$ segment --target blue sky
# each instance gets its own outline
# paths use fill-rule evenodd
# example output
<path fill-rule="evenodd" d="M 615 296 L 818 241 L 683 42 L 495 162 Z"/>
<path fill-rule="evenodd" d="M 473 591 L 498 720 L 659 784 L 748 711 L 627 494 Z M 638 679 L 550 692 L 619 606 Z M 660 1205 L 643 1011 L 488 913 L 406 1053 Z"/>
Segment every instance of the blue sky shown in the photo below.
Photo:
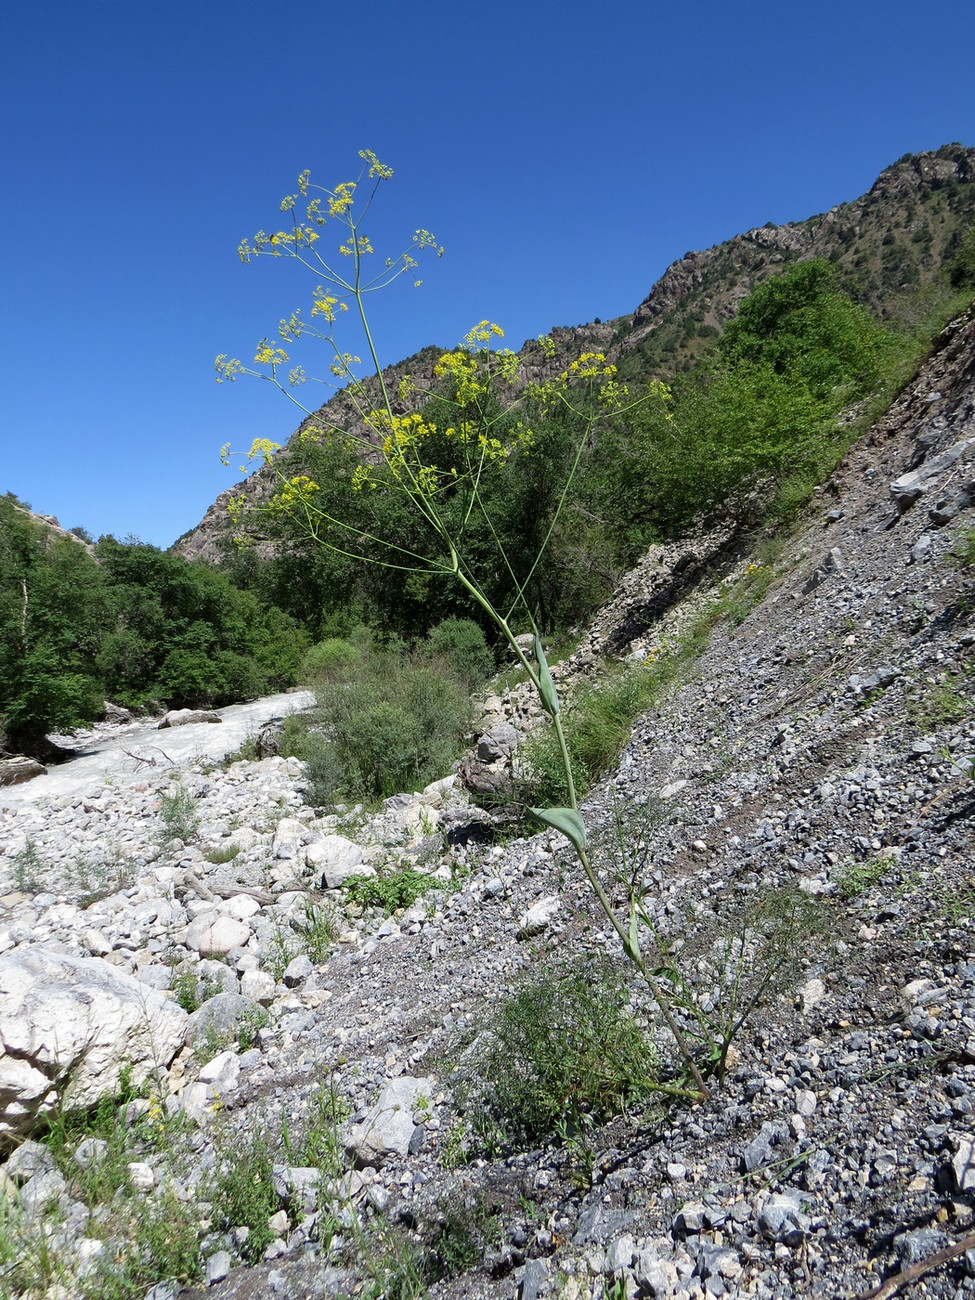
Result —
<path fill-rule="evenodd" d="M 434 231 L 447 253 L 425 266 L 422 289 L 402 284 L 376 302 L 375 326 L 383 359 L 397 361 L 429 343 L 450 346 L 481 317 L 502 323 L 511 347 L 551 327 L 630 313 L 673 259 L 766 222 L 801 219 L 859 195 L 897 157 L 957 140 L 975 146 L 975 6 L 966 0 L 861 0 L 803 5 L 622 0 L 602 11 L 579 0 L 497 0 L 481 5 L 308 0 L 296 7 L 223 0 L 34 1 L 5 15 L 0 60 L 0 260 L 0 485 L 65 524 L 168 545 L 236 478 L 218 462 L 222 443 L 246 447 L 256 435 L 284 442 L 297 421 L 286 399 L 254 380 L 216 386 L 211 363 L 218 351 L 242 356 L 313 288 L 290 262 L 239 263 L 239 239 L 275 225 L 278 202 L 305 166 L 326 183 L 352 178 L 359 148 L 370 148 L 396 170 L 370 231 L 379 251 L 398 250 L 419 225 Z"/>

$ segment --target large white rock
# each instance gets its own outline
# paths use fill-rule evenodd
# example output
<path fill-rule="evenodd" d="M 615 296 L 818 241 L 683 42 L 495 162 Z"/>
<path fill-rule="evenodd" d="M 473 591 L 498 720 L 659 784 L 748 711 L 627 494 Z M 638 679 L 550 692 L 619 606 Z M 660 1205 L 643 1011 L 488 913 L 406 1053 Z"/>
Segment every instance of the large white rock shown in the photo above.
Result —
<path fill-rule="evenodd" d="M 221 723 L 222 719 L 219 714 L 214 711 L 185 708 L 180 710 L 172 710 L 166 713 L 163 718 L 158 724 L 157 729 L 163 729 L 199 723 Z"/>
<path fill-rule="evenodd" d="M 252 896 L 245 894 L 239 894 L 220 901 L 216 904 L 217 911 L 224 913 L 237 919 L 243 921 L 254 915 L 260 910 L 261 904 Z"/>
<path fill-rule="evenodd" d="M 234 948 L 243 946 L 248 942 L 251 932 L 248 925 L 235 917 L 212 910 L 196 918 L 186 929 L 183 941 L 186 946 L 199 952 L 204 957 L 224 956 Z"/>
<path fill-rule="evenodd" d="M 128 1068 L 130 1082 L 137 1088 L 148 1076 L 167 1067 L 183 1043 L 187 1013 L 162 993 L 128 976 L 101 959 L 77 957 L 36 947 L 24 948 L 0 960 L 0 1136 L 27 1133 L 38 1120 L 58 1108 L 87 1108 L 118 1089 L 122 1072 Z"/>
<path fill-rule="evenodd" d="M 364 863 L 364 852 L 362 847 L 340 835 L 328 835 L 313 841 L 305 850 L 306 865 L 313 869 L 322 871 L 324 886 L 329 889 L 337 888 L 353 875 L 375 875 L 374 870 Z"/>
<path fill-rule="evenodd" d="M 277 823 L 272 844 L 272 857 L 277 860 L 295 861 L 299 858 L 302 845 L 308 837 L 308 827 L 298 819 L 284 817 Z"/>

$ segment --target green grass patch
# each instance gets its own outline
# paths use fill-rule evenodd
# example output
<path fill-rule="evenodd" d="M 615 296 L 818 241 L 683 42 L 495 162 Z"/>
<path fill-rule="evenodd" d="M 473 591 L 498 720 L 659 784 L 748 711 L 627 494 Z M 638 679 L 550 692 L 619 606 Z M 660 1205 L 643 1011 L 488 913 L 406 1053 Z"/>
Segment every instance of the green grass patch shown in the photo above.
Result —
<path fill-rule="evenodd" d="M 871 857 L 863 861 L 845 860 L 831 873 L 832 882 L 836 885 L 839 893 L 845 899 L 851 900 L 860 896 L 880 881 L 891 868 L 892 864 L 890 860 L 885 858 Z"/>
<path fill-rule="evenodd" d="M 673 648 L 640 663 L 616 667 L 600 680 L 577 688 L 561 714 L 577 797 L 582 797 L 600 775 L 612 766 L 629 739 L 635 720 L 659 701 L 670 686 L 685 673 L 707 644 L 705 630 L 696 630 Z M 548 724 L 528 740 L 522 750 L 532 773 L 519 793 L 524 803 L 539 807 L 561 807 L 568 803 L 568 790 L 561 750 L 555 730 Z"/>

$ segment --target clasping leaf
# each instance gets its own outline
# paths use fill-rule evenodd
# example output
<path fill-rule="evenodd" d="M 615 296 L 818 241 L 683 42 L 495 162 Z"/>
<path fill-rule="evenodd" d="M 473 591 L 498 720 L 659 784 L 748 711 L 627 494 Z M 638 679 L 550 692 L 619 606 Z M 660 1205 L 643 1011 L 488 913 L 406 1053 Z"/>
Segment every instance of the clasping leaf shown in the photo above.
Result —
<path fill-rule="evenodd" d="M 535 632 L 533 649 L 535 658 L 539 668 L 539 693 L 543 707 L 553 718 L 559 712 L 559 702 L 557 693 L 552 679 L 539 635 Z"/>
<path fill-rule="evenodd" d="M 586 833 L 584 824 L 578 811 L 570 808 L 550 808 L 546 809 L 528 808 L 529 814 L 541 823 L 557 830 L 567 837 L 580 855 L 586 850 Z"/>

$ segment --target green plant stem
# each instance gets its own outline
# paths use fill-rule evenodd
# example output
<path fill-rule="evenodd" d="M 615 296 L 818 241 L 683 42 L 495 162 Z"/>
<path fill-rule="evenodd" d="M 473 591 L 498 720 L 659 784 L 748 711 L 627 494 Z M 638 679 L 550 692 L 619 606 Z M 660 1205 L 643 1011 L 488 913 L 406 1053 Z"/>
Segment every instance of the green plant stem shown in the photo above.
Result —
<path fill-rule="evenodd" d="M 603 911 L 622 941 L 625 950 L 644 980 L 677 1044 L 680 1053 L 694 1081 L 696 1099 L 703 1100 L 706 1096 L 706 1088 L 702 1074 L 693 1057 L 683 1032 L 676 1022 L 666 995 L 647 967 L 641 955 L 631 946 L 628 933 L 619 919 L 586 852 L 576 848 L 576 855 Z M 450 547 L 455 573 L 461 583 L 482 606 L 506 637 L 537 691 L 540 681 L 538 672 L 529 662 L 506 621 L 460 569 L 455 550 Z M 569 751 L 560 715 L 557 711 L 551 718 L 558 738 L 567 785 L 569 805 L 575 812 L 579 811 Z M 686 1090 L 680 1089 L 682 1095 L 688 1095 Z"/>

